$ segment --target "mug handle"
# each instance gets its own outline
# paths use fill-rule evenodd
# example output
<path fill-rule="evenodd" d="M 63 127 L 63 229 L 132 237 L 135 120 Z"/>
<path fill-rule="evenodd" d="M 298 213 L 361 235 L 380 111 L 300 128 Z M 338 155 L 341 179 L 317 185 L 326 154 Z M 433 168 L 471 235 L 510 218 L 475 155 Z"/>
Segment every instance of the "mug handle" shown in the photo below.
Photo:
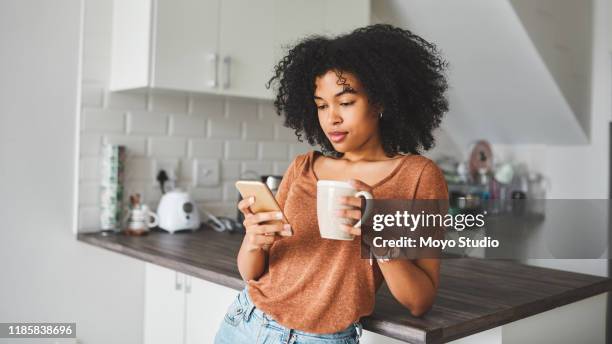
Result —
<path fill-rule="evenodd" d="M 362 196 L 367 199 L 373 199 L 373 197 L 369 192 L 365 191 L 358 191 L 354 196 L 354 197 L 358 197 Z M 365 218 L 369 216 L 369 211 L 370 213 L 372 205 L 368 205 L 368 202 L 366 202 L 366 208 L 363 215 L 362 214 L 362 218 Z M 361 218 L 353 227 L 358 228 L 362 227 L 361 226 Z"/>
<path fill-rule="evenodd" d="M 155 213 L 151 212 L 148 212 L 148 218 L 149 220 L 147 224 L 148 227 L 155 227 L 159 224 L 158 217 Z M 153 219 L 153 222 L 149 221 L 152 219 Z"/>

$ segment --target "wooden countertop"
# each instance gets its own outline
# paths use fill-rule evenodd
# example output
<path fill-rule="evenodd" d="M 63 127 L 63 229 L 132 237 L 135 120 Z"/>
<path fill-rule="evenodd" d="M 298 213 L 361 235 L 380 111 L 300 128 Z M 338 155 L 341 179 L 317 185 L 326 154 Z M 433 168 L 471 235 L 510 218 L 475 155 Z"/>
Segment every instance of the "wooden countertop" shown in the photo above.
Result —
<path fill-rule="evenodd" d="M 384 283 L 377 294 L 374 314 L 361 319 L 364 329 L 387 336 L 413 343 L 443 343 L 489 329 L 589 297 L 612 290 L 612 279 L 603 277 L 524 265 L 512 261 L 468 258 L 450 258 L 442 260 L 441 271 L 441 282 L 436 301 L 432 309 L 420 318 L 411 316 L 409 311 L 395 300 Z M 172 235 L 160 230 L 153 230 L 146 236 L 132 237 L 121 234 L 103 235 L 99 233 L 78 234 L 78 240 L 96 246 L 182 272 L 189 275 L 239 290 L 246 286 L 237 269 L 236 260 L 243 234 L 220 233 L 208 228 L 192 232 L 178 232 Z"/>

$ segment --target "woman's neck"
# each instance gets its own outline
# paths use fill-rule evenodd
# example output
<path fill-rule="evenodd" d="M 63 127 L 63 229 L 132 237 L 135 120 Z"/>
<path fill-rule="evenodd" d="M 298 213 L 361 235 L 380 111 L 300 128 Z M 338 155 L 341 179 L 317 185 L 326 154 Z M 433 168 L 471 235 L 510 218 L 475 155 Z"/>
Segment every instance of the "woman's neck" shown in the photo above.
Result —
<path fill-rule="evenodd" d="M 378 147 L 378 148 L 353 151 L 344 152 L 343 156 L 338 159 L 343 160 L 350 162 L 358 162 L 377 161 L 390 160 L 396 158 L 396 156 L 391 158 L 386 155 L 382 147 Z"/>

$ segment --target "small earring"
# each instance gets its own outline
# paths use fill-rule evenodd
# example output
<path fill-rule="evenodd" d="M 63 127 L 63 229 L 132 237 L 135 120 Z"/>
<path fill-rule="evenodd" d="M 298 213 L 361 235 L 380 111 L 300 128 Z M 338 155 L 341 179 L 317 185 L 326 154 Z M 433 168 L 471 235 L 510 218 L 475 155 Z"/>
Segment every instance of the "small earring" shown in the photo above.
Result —
<path fill-rule="evenodd" d="M 382 111 L 379 115 L 379 119 L 382 119 L 383 115 Z"/>

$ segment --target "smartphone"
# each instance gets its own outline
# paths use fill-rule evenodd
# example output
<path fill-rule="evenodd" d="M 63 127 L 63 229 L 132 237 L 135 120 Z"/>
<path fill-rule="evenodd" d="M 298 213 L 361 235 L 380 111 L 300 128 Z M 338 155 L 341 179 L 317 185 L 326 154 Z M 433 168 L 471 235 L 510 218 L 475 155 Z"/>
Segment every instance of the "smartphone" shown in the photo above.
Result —
<path fill-rule="evenodd" d="M 237 181 L 235 185 L 244 200 L 252 196 L 255 196 L 255 203 L 250 206 L 252 213 L 276 211 L 283 213 L 283 220 L 273 220 L 268 223 L 274 223 L 280 221 L 288 224 L 288 221 L 271 191 L 265 183 L 258 181 Z"/>

